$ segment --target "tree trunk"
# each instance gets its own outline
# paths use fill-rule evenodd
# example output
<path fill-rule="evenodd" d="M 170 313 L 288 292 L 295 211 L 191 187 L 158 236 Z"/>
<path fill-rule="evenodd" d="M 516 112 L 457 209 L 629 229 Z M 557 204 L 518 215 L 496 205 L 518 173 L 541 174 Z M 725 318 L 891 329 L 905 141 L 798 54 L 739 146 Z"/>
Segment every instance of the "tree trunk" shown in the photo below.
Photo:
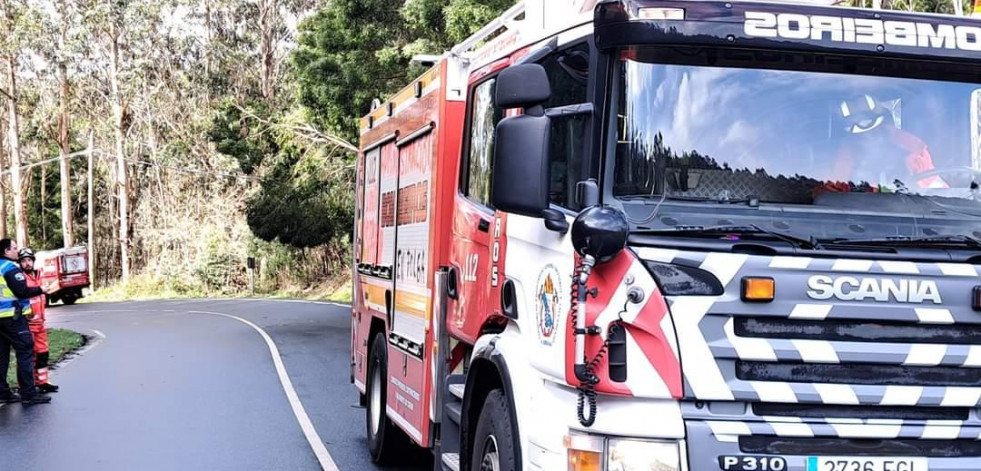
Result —
<path fill-rule="evenodd" d="M 41 173 L 40 180 L 40 190 L 39 213 L 41 233 L 41 241 L 46 243 L 47 239 L 45 223 L 45 209 L 47 193 L 46 184 L 47 174 L 47 170 L 45 166 L 41 164 L 40 169 Z M 27 178 L 29 180 L 29 175 Z"/>
<path fill-rule="evenodd" d="M 205 54 L 205 76 L 208 81 L 205 85 L 210 97 L 210 81 L 212 70 L 212 48 L 214 47 L 213 38 L 212 25 L 211 4 L 210 0 L 204 0 L 205 12 L 205 23 L 207 43 Z"/>
<path fill-rule="evenodd" d="M 962 0 L 951 0 L 954 12 L 955 15 L 959 16 L 963 16 L 964 14 L 963 5 L 961 1 Z"/>
<path fill-rule="evenodd" d="M 119 32 L 115 14 L 111 20 L 109 33 L 111 45 L 110 83 L 112 96 L 113 122 L 117 168 L 116 174 L 117 182 L 119 217 L 119 234 L 121 275 L 123 283 L 127 283 L 129 279 L 129 221 L 128 206 L 129 184 L 127 176 L 127 166 L 124 155 L 124 105 L 119 86 Z"/>
<path fill-rule="evenodd" d="M 89 132 L 88 152 L 87 183 L 87 223 L 88 253 L 89 261 L 88 265 L 89 273 L 90 289 L 95 291 L 96 283 L 96 257 L 97 253 L 94 241 L 94 211 L 93 188 L 94 146 L 94 135 L 92 131 Z"/>
<path fill-rule="evenodd" d="M 8 179 L 5 173 L 0 173 L 0 237 L 8 237 L 8 207 L 7 196 Z M 0 168 L 9 169 L 8 162 L 10 161 L 9 157 L 6 153 L 0 152 Z"/>
<path fill-rule="evenodd" d="M 272 100 L 274 92 L 273 88 L 274 64 L 273 28 L 274 28 L 273 16 L 276 8 L 275 0 L 260 0 L 260 10 L 259 15 L 261 43 L 260 46 L 260 51 L 262 67 L 262 93 L 265 100 Z"/>
<path fill-rule="evenodd" d="M 19 246 L 23 247 L 28 245 L 26 213 L 26 205 L 23 195 L 23 190 L 21 178 L 21 164 L 17 108 L 16 67 L 15 55 L 7 54 L 7 79 L 9 96 L 8 101 L 8 135 L 10 163 L 10 175 L 15 217 L 15 223 L 16 241 Z"/>
<path fill-rule="evenodd" d="M 67 156 L 70 152 L 70 128 L 69 101 L 70 85 L 67 70 L 67 66 L 62 58 L 58 64 L 57 71 L 59 83 L 59 102 L 58 141 L 60 160 L 61 222 L 64 248 L 74 246 L 73 217 L 71 194 L 71 180 L 69 160 Z M 64 52 L 66 48 L 65 43 L 68 25 L 67 12 L 64 6 L 64 2 L 58 2 L 61 9 L 61 27 L 59 39 L 59 49 Z"/>

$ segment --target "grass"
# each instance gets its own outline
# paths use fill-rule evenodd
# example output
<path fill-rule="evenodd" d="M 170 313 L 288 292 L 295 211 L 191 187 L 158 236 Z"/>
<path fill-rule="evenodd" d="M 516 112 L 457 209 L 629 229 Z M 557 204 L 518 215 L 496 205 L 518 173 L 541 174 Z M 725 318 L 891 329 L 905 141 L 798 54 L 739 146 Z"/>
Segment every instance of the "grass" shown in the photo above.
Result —
<path fill-rule="evenodd" d="M 139 300 L 214 298 L 237 298 L 252 297 L 246 288 L 236 291 L 211 291 L 150 275 L 137 275 L 132 278 L 128 284 L 118 283 L 105 287 L 101 287 L 93 293 L 86 295 L 80 302 L 107 302 Z M 352 299 L 352 290 L 350 276 L 341 276 L 335 279 L 325 280 L 304 286 L 293 286 L 275 289 L 263 289 L 257 286 L 255 296 L 264 298 L 293 299 L 350 303 Z"/>
<path fill-rule="evenodd" d="M 49 362 L 52 366 L 57 363 L 69 353 L 79 348 L 85 343 L 85 339 L 82 335 L 72 331 L 63 329 L 49 329 L 49 345 L 50 351 Z M 16 364 L 14 352 L 11 352 L 11 361 L 7 373 L 6 379 L 9 384 L 15 386 L 17 383 L 15 366 Z"/>
<path fill-rule="evenodd" d="M 100 286 L 98 290 L 88 293 L 81 302 L 120 301 L 139 299 L 147 300 L 158 299 L 180 299 L 205 297 L 209 294 L 197 288 L 188 286 L 182 283 L 176 282 L 171 283 L 161 277 L 150 275 L 136 275 L 126 284 L 118 282 L 108 286 Z"/>

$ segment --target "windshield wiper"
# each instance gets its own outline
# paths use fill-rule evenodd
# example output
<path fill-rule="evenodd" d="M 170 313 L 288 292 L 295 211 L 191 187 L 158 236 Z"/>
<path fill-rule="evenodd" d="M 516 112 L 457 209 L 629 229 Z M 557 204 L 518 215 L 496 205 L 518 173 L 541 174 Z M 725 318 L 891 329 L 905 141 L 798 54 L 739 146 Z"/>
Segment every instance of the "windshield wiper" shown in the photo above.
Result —
<path fill-rule="evenodd" d="M 720 234 L 736 236 L 759 235 L 765 235 L 788 243 L 796 247 L 815 250 L 823 247 L 813 238 L 806 239 L 798 236 L 764 229 L 754 224 L 747 225 L 692 226 L 678 226 L 674 229 L 670 229 L 650 231 L 645 231 L 644 234 L 651 234 L 672 236 L 673 235 L 715 235 Z"/>
<path fill-rule="evenodd" d="M 690 202 L 701 202 L 714 203 L 722 205 L 745 205 L 751 207 L 758 207 L 760 203 L 759 198 L 753 197 L 733 199 L 704 197 L 682 196 L 650 195 L 624 195 L 617 198 L 627 201 L 655 201 L 660 200 Z"/>
<path fill-rule="evenodd" d="M 971 236 L 965 235 L 944 235 L 940 236 L 924 236 L 920 237 L 900 236 L 872 239 L 837 239 L 824 244 L 835 246 L 899 246 L 928 248 L 941 247 L 965 247 L 981 249 L 981 240 Z"/>

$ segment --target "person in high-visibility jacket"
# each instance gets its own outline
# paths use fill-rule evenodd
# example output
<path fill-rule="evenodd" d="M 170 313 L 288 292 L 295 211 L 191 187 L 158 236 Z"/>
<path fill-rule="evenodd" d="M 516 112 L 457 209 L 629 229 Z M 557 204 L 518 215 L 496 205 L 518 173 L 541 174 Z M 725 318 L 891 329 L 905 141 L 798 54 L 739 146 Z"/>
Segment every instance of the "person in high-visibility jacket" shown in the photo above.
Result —
<path fill-rule="evenodd" d="M 17 244 L 9 238 L 2 238 L 0 242 L 0 304 L 0 371 L 7 371 L 10 360 L 10 349 L 14 349 L 17 359 L 17 377 L 20 388 L 20 395 L 14 394 L 5 380 L 0 381 L 0 403 L 20 402 L 25 405 L 41 404 L 50 402 L 50 397 L 41 393 L 35 385 L 34 376 L 34 343 L 24 311 L 23 301 L 29 301 L 30 297 L 56 292 L 59 287 L 27 287 L 26 278 L 16 261 L 20 252 Z"/>
<path fill-rule="evenodd" d="M 29 328 L 34 338 L 35 366 L 35 373 L 34 377 L 36 386 L 42 393 L 50 393 L 59 391 L 59 386 L 50 383 L 48 375 L 49 355 L 48 335 L 45 325 L 45 318 L 46 296 L 43 294 L 29 298 L 24 314 L 28 317 Z M 33 250 L 26 247 L 19 251 L 18 261 L 26 277 L 28 286 L 41 288 L 42 284 L 40 271 L 35 269 L 36 256 Z"/>

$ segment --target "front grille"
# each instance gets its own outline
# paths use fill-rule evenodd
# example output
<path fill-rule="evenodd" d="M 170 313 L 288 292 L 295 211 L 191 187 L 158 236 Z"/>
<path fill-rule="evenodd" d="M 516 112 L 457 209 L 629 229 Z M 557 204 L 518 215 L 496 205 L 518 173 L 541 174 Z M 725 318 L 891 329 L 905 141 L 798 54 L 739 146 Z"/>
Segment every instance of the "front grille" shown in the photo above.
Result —
<path fill-rule="evenodd" d="M 951 344 L 965 344 L 970 345 L 981 344 L 981 325 L 927 325 L 874 321 L 839 321 L 827 320 L 815 321 L 788 319 L 769 319 L 750 317 L 737 317 L 734 321 L 734 329 L 737 336 L 776 339 L 802 339 L 834 341 Z"/>
<path fill-rule="evenodd" d="M 933 386 L 981 386 L 981 369 L 969 368 L 932 366 L 928 367 L 895 365 L 788 363 L 790 362 L 775 363 L 741 360 L 736 362 L 736 376 L 742 380 L 824 383 L 876 385 Z"/>
<path fill-rule="evenodd" d="M 970 413 L 969 408 L 959 407 L 904 407 L 864 406 L 860 407 L 848 406 L 805 404 L 755 403 L 752 406 L 754 414 L 760 416 L 815 418 L 888 419 L 917 420 L 968 420 Z"/>
<path fill-rule="evenodd" d="M 740 450 L 744 453 L 786 455 L 870 456 L 902 456 L 948 458 L 975 457 L 981 456 L 981 442 L 973 440 L 928 440 L 906 439 L 853 439 L 831 438 L 792 438 L 757 436 L 744 436 L 739 439 Z"/>

